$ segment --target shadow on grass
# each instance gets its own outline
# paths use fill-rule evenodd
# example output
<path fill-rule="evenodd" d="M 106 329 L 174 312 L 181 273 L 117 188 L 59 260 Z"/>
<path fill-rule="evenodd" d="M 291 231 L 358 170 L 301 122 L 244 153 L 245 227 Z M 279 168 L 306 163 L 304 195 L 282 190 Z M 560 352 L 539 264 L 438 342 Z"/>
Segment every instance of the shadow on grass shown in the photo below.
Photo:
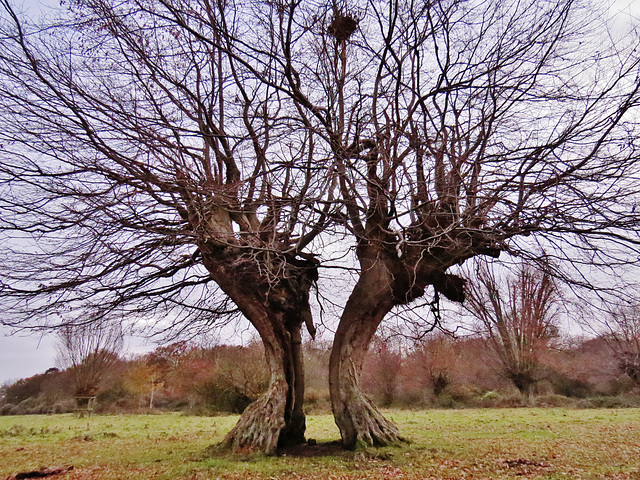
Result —
<path fill-rule="evenodd" d="M 332 456 L 339 457 L 347 455 L 349 451 L 343 448 L 340 441 L 335 441 L 320 443 L 314 441 L 310 441 L 303 444 L 279 448 L 274 457 L 280 457 L 306 458 Z M 204 458 L 225 458 L 230 460 L 243 461 L 269 457 L 270 456 L 251 448 L 240 449 L 231 452 L 225 444 L 215 444 L 208 447 L 204 452 Z"/>
<path fill-rule="evenodd" d="M 296 458 L 304 458 L 330 456 L 344 456 L 348 451 L 343 448 L 340 441 L 334 441 L 322 443 L 317 443 L 313 441 L 308 442 L 303 444 L 282 448 L 278 450 L 278 456 L 288 456 Z"/>

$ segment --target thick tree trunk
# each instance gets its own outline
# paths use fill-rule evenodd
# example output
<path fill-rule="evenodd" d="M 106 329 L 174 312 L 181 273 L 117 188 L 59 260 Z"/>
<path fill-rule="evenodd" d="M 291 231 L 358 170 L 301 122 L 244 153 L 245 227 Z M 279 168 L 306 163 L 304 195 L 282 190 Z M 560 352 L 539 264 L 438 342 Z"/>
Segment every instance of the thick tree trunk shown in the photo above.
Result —
<path fill-rule="evenodd" d="M 518 390 L 523 400 L 528 403 L 532 400 L 534 391 L 535 384 L 537 383 L 535 377 L 531 373 L 527 372 L 512 372 L 508 375 L 510 379 Z"/>
<path fill-rule="evenodd" d="M 330 368 L 329 379 L 332 404 L 335 421 L 340 430 L 343 446 L 351 450 L 362 446 L 380 446 L 392 444 L 401 441 L 397 427 L 383 416 L 375 406 L 363 393 L 359 384 L 359 380 L 363 362 L 373 336 L 379 324 L 394 304 L 390 287 L 390 274 L 382 264 L 376 264 L 363 271 L 346 305 L 336 333 L 330 359 Z"/>
<path fill-rule="evenodd" d="M 291 277 L 281 283 L 271 284 L 257 272 L 253 272 L 254 264 L 247 262 L 244 270 L 235 265 L 230 268 L 224 263 L 205 257 L 205 263 L 214 280 L 233 301 L 256 329 L 264 345 L 266 361 L 270 372 L 270 382 L 266 393 L 246 408 L 233 430 L 226 435 L 223 445 L 234 450 L 253 450 L 274 454 L 278 447 L 303 443 L 306 424 L 303 408 L 304 392 L 304 370 L 301 346 L 301 327 L 304 322 L 311 323 L 311 312 L 308 293 L 315 273 L 313 264 L 306 270 L 302 268 L 298 277 Z"/>
<path fill-rule="evenodd" d="M 286 446 L 297 445 L 305 442 L 304 434 L 306 429 L 306 420 L 303 408 L 305 391 L 304 370 L 304 363 L 303 359 L 301 330 L 300 325 L 296 325 L 290 328 L 291 338 L 291 366 L 289 375 L 292 380 L 290 382 L 290 396 L 288 406 L 285 412 L 285 426 L 280 434 L 278 446 Z"/>
<path fill-rule="evenodd" d="M 303 443 L 306 424 L 303 410 L 304 386 L 303 368 L 300 344 L 300 328 L 280 339 L 261 335 L 265 348 L 267 362 L 271 373 L 270 382 L 267 392 L 246 408 L 235 427 L 226 435 L 223 445 L 235 451 L 242 450 L 254 450 L 272 454 L 276 453 L 278 447 Z"/>

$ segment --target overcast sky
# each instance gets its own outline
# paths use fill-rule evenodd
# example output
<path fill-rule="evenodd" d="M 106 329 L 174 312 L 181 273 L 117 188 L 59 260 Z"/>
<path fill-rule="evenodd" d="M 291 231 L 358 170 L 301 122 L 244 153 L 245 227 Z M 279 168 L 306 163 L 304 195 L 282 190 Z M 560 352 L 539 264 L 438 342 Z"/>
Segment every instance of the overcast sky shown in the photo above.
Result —
<path fill-rule="evenodd" d="M 34 335 L 28 336 L 6 336 L 2 335 L 0 338 L 0 384 L 10 381 L 31 376 L 37 373 L 41 373 L 54 366 L 55 360 L 55 350 L 54 343 L 51 337 L 43 337 Z M 1 327 L 0 332 L 4 334 L 8 333 L 8 329 Z"/>
<path fill-rule="evenodd" d="M 51 336 L 15 334 L 9 337 L 10 329 L 0 326 L 0 385 L 6 382 L 28 377 L 45 371 L 55 365 L 55 339 Z M 614 30 L 623 31 L 629 22 L 640 23 L 640 0 L 601 0 L 603 5 L 610 5 L 609 12 Z M 12 0 L 14 4 L 23 4 L 27 12 L 32 15 L 38 15 L 46 5 L 56 5 L 58 0 L 29 0 L 22 2 L 18 0 Z M 151 350 L 153 346 L 146 345 L 142 339 L 133 339 L 129 343 L 128 352 L 135 353 Z"/>
<path fill-rule="evenodd" d="M 9 335 L 10 329 L 0 326 L 0 385 L 43 372 L 52 367 L 57 367 L 56 362 L 56 341 L 55 336 L 51 335 L 34 334 L 30 335 L 20 334 Z M 154 349 L 156 345 L 142 338 L 134 337 L 126 337 L 125 356 L 129 356 L 150 351 Z"/>

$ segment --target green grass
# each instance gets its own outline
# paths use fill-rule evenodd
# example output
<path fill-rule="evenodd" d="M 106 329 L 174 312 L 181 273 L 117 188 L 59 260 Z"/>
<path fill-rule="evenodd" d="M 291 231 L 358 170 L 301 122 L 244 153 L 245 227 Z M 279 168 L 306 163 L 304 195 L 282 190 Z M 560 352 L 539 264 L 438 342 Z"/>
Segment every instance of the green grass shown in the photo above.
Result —
<path fill-rule="evenodd" d="M 174 414 L 117 416 L 96 416 L 83 420 L 68 415 L 0 417 L 0 480 L 15 473 L 45 466 L 71 465 L 75 468 L 68 474 L 56 476 L 54 480 L 71 479 L 219 479 L 253 478 L 276 479 L 387 479 L 460 478 L 629 479 L 640 480 L 640 409 L 579 410 L 524 409 L 399 411 L 395 410 L 385 413 L 399 425 L 402 433 L 410 442 L 401 446 L 346 452 L 333 449 L 320 456 L 302 457 L 290 454 L 282 456 L 206 454 L 207 447 L 222 440 L 225 433 L 233 427 L 238 417 L 191 417 Z M 308 416 L 307 438 L 314 438 L 321 444 L 339 439 L 338 431 L 330 415 Z"/>

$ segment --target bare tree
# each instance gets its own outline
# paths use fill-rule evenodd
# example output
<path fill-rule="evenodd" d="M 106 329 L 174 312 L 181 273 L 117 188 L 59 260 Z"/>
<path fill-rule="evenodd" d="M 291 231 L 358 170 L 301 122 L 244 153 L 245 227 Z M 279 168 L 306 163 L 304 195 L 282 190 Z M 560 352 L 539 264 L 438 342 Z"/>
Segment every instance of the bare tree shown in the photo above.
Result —
<path fill-rule="evenodd" d="M 372 341 L 372 345 L 369 352 L 369 359 L 363 370 L 363 385 L 370 384 L 368 390 L 377 392 L 380 397 L 381 404 L 386 407 L 390 407 L 396 399 L 401 381 L 401 374 L 403 363 L 402 345 L 395 344 L 391 339 L 378 337 Z"/>
<path fill-rule="evenodd" d="M 434 334 L 415 343 L 412 350 L 411 355 L 414 364 L 413 368 L 419 372 L 416 377 L 422 379 L 423 383 L 429 384 L 432 389 L 434 395 L 438 397 L 443 393 L 450 384 L 452 379 L 451 373 L 459 359 L 459 355 L 458 348 L 452 335 L 447 334 L 439 331 Z"/>
<path fill-rule="evenodd" d="M 496 257 L 502 252 L 533 257 L 540 243 L 570 269 L 589 264 L 594 271 L 625 265 L 632 270 L 638 250 L 638 183 L 637 118 L 640 83 L 640 58 L 635 40 L 609 38 L 605 26 L 579 0 L 529 1 L 492 0 L 483 2 L 447 0 L 435 2 L 366 2 L 366 12 L 335 3 L 326 25 L 332 37 L 323 42 L 326 103 L 311 110 L 325 112 L 334 121 L 327 129 L 345 209 L 347 227 L 355 238 L 360 273 L 336 331 L 330 367 L 330 382 L 334 415 L 346 447 L 397 442 L 399 432 L 361 392 L 358 379 L 364 357 L 378 325 L 393 308 L 412 304 L 431 287 L 436 320 L 440 296 L 459 302 L 464 299 L 464 280 L 448 270 L 479 254 Z M 592 283 L 578 272 L 572 279 L 590 288 Z"/>
<path fill-rule="evenodd" d="M 614 354 L 621 372 L 629 376 L 635 383 L 640 385 L 640 307 L 637 305 L 628 305 L 630 306 L 620 307 L 609 314 L 606 322 L 609 332 L 605 337 Z"/>
<path fill-rule="evenodd" d="M 301 327 L 304 322 L 313 336 L 309 291 L 317 276 L 318 261 L 307 249 L 324 227 L 333 204 L 327 201 L 327 170 L 314 151 L 315 137 L 292 112 L 291 99 L 283 95 L 273 62 L 262 65 L 237 60 L 229 39 L 242 39 L 246 12 L 231 3 L 152 1 L 112 2 L 108 0 L 73 1 L 46 25 L 32 25 L 3 0 L 0 31 L 3 47 L 0 57 L 1 228 L 3 238 L 12 242 L 2 250 L 10 258 L 1 271 L 1 299 L 12 315 L 2 322 L 19 327 L 54 327 L 58 312 L 116 311 L 144 318 L 163 317 L 175 328 L 190 328 L 196 323 L 206 326 L 239 312 L 254 325 L 264 344 L 271 382 L 267 393 L 247 409 L 225 442 L 234 448 L 249 447 L 273 452 L 279 444 L 303 442 L 305 423 L 303 408 L 304 384 L 301 348 Z M 259 69 L 266 76 L 258 81 L 252 69 Z"/>
<path fill-rule="evenodd" d="M 540 354 L 558 334 L 558 318 L 561 300 L 556 284 L 549 274 L 523 261 L 513 275 L 499 275 L 494 268 L 484 263 L 480 263 L 468 282 L 466 307 L 479 323 L 481 332 L 487 337 L 491 350 L 497 359 L 503 374 L 509 379 L 525 398 L 530 398 L 540 373 Z"/>
<path fill-rule="evenodd" d="M 57 348 L 58 356 L 58 362 L 61 366 L 72 370 L 75 382 L 74 396 L 79 397 L 90 397 L 96 394 L 102 380 L 111 373 L 120 361 L 120 356 L 124 346 L 124 336 L 120 322 L 97 320 L 93 320 L 78 324 L 68 323 L 56 331 L 59 341 Z"/>

